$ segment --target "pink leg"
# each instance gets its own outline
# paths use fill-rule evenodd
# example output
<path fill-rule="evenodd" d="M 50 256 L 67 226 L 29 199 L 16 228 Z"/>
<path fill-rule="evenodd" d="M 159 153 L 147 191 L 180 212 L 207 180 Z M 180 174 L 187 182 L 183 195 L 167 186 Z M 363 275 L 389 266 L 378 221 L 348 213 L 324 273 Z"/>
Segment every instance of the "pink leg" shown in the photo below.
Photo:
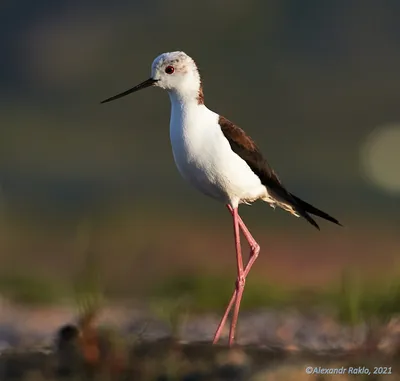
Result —
<path fill-rule="evenodd" d="M 245 281 L 244 273 L 242 256 L 241 252 L 240 233 L 239 223 L 238 216 L 238 208 L 233 209 L 233 218 L 234 230 L 235 242 L 237 265 L 237 271 L 238 277 L 236 283 L 236 298 L 235 303 L 231 325 L 229 335 L 229 346 L 233 345 L 234 338 L 238 315 L 241 301 L 244 289 Z"/>
<path fill-rule="evenodd" d="M 232 346 L 237 321 L 237 317 L 239 310 L 241 297 L 242 297 L 245 279 L 258 256 L 260 250 L 260 246 L 258 244 L 252 236 L 244 223 L 238 214 L 236 208 L 236 213 L 230 205 L 227 205 L 228 208 L 235 220 L 235 214 L 236 214 L 237 222 L 249 244 L 251 249 L 249 261 L 245 268 L 243 272 L 243 282 L 240 281 L 240 275 L 238 278 L 234 292 L 223 317 L 217 329 L 214 337 L 213 344 L 217 343 L 224 327 L 229 314 L 236 300 L 234 315 L 231 325 L 229 342 Z M 236 229 L 235 231 L 235 243 L 239 243 L 239 251 L 240 249 L 240 240 L 236 238 Z M 239 294 L 240 283 L 243 283 L 243 287 L 241 287 L 241 291 Z M 239 269 L 239 261 L 238 263 L 238 271 Z"/>

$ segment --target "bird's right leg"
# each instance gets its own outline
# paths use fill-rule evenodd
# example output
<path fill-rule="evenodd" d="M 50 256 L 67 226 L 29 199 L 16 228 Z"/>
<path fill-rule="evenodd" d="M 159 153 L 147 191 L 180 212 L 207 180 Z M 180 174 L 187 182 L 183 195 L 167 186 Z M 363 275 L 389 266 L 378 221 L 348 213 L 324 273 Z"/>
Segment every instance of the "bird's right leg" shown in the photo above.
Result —
<path fill-rule="evenodd" d="M 259 255 L 260 247 L 259 245 L 252 236 L 250 232 L 239 215 L 237 215 L 238 219 L 238 224 L 250 246 L 251 250 L 249 260 L 244 270 L 244 279 L 247 276 L 251 268 Z M 238 292 L 236 286 L 232 296 L 224 315 L 221 320 L 216 331 L 213 341 L 213 345 L 217 343 L 219 339 L 223 329 L 225 325 L 230 312 L 235 302 Z M 233 217 L 234 210 L 230 205 L 226 205 Z"/>

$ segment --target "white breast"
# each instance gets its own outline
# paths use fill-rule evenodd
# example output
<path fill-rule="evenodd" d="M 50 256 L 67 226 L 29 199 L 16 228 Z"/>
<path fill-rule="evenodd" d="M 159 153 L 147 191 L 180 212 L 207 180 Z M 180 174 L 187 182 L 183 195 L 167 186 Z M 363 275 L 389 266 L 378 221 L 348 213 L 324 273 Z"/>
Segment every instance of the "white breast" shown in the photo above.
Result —
<path fill-rule="evenodd" d="M 182 176 L 199 190 L 207 195 L 236 207 L 240 202 L 251 201 L 266 195 L 266 188 L 261 183 L 260 179 L 255 175 L 246 162 L 233 152 L 218 123 L 218 115 L 202 105 L 195 105 L 183 107 L 172 102 L 170 129 L 170 136 L 175 162 Z"/>

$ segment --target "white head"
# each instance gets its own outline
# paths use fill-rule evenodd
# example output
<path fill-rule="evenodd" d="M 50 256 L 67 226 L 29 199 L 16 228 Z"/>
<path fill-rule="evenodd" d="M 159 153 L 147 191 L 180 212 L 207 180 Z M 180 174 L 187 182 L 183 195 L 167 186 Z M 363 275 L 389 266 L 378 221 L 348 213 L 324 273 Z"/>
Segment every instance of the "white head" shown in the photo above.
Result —
<path fill-rule="evenodd" d="M 166 90 L 170 93 L 182 100 L 190 101 L 194 101 L 200 104 L 204 104 L 204 99 L 200 75 L 198 69 L 194 60 L 185 53 L 180 51 L 160 54 L 153 62 L 151 69 L 151 77 L 147 80 L 132 88 L 122 93 L 107 99 L 100 103 L 104 103 L 124 96 L 144 88 L 151 86 L 159 87 Z"/>

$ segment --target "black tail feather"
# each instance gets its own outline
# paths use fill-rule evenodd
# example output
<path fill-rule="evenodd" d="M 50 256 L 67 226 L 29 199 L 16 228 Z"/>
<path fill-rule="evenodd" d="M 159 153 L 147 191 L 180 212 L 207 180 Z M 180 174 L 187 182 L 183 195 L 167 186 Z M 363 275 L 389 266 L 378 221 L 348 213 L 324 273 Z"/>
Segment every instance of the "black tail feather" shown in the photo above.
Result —
<path fill-rule="evenodd" d="M 326 213 L 309 204 L 296 196 L 292 194 L 291 195 L 296 202 L 300 207 L 300 208 L 306 212 L 306 213 L 301 213 L 302 216 L 307 219 L 307 221 L 311 223 L 314 226 L 319 229 L 318 225 L 315 222 L 307 213 L 313 214 L 314 215 L 322 218 L 327 220 L 340 226 L 343 226 L 338 220 Z"/>
<path fill-rule="evenodd" d="M 302 208 L 302 210 L 295 210 L 304 218 L 312 225 L 319 230 L 320 230 L 320 228 L 319 226 L 313 218 Z"/>

